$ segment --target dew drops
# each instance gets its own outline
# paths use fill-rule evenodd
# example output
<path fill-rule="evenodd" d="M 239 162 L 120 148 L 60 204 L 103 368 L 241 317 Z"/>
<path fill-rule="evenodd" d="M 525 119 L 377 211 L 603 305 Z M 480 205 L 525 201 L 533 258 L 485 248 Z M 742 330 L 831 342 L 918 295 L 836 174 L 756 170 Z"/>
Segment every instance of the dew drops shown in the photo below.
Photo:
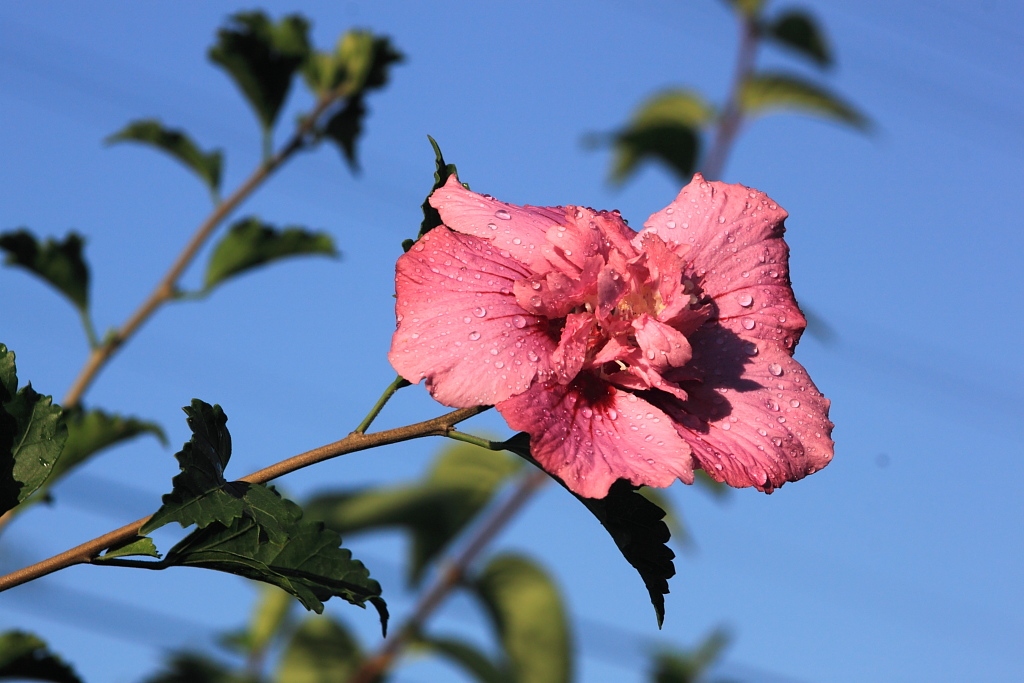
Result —
<path fill-rule="evenodd" d="M 748 330 L 752 330 L 755 326 L 755 321 L 750 318 L 744 318 L 741 323 L 744 329 Z"/>
<path fill-rule="evenodd" d="M 570 256 L 572 255 L 572 251 L 567 249 L 564 252 L 566 256 Z"/>
<path fill-rule="evenodd" d="M 668 229 L 672 229 L 676 228 L 676 224 L 675 221 L 669 221 L 665 224 Z"/>
<path fill-rule="evenodd" d="M 786 418 L 783 416 L 779 416 L 777 419 L 780 424 L 784 424 L 786 422 Z"/>
<path fill-rule="evenodd" d="M 776 363 L 773 363 L 768 365 L 768 370 L 770 374 L 777 377 L 783 375 L 783 370 L 782 366 Z"/>
<path fill-rule="evenodd" d="M 592 417 L 593 417 L 593 410 L 588 407 L 584 407 L 581 411 L 583 417 L 588 419 Z"/>
<path fill-rule="evenodd" d="M 491 348 L 489 352 L 492 355 L 498 355 L 499 352 L 497 348 Z"/>
<path fill-rule="evenodd" d="M 647 358 L 650 360 L 654 360 L 656 357 L 656 352 L 652 349 L 648 349 L 646 353 Z"/>
<path fill-rule="evenodd" d="M 517 237 L 512 240 L 513 244 L 517 245 L 521 245 L 522 244 L 522 240 L 519 238 Z"/>
<path fill-rule="evenodd" d="M 542 286 L 540 282 L 536 281 L 535 281 L 531 283 L 531 285 L 532 289 L 536 290 L 540 290 Z"/>
<path fill-rule="evenodd" d="M 718 219 L 718 221 L 720 224 L 724 224 L 726 222 L 726 218 L 724 216 L 720 216 Z"/>
<path fill-rule="evenodd" d="M 737 302 L 743 307 L 748 307 L 752 306 L 753 300 L 752 295 L 744 293 L 737 296 Z"/>
<path fill-rule="evenodd" d="M 801 405 L 799 400 L 794 399 L 789 402 L 790 406 L 794 408 L 798 408 Z"/>
<path fill-rule="evenodd" d="M 499 209 L 494 214 L 498 219 L 505 220 L 510 220 L 511 216 L 509 212 L 503 209 Z"/>
<path fill-rule="evenodd" d="M 495 362 L 495 368 L 500 369 L 504 368 L 504 362 L 503 362 L 499 360 Z"/>
<path fill-rule="evenodd" d="M 494 223 L 492 222 L 487 224 L 487 227 L 492 230 L 497 230 L 497 225 Z"/>
<path fill-rule="evenodd" d="M 487 314 L 486 308 L 482 307 L 477 307 L 473 309 L 473 313 L 476 317 L 481 318 L 485 317 Z"/>
<path fill-rule="evenodd" d="M 766 430 L 762 428 L 758 428 L 757 430 L 758 434 L 762 436 L 763 437 L 767 436 L 767 432 Z"/>
<path fill-rule="evenodd" d="M 476 341 L 480 339 L 481 335 L 478 331 L 472 331 L 469 335 L 469 339 L 472 341 Z"/>
<path fill-rule="evenodd" d="M 647 442 L 649 442 L 653 440 L 653 438 L 654 438 L 652 434 L 648 434 L 644 437 L 644 441 Z"/>
<path fill-rule="evenodd" d="M 608 409 L 607 414 L 608 418 L 613 421 L 617 420 L 618 415 L 617 411 L 613 409 Z"/>
<path fill-rule="evenodd" d="M 539 360 L 539 356 L 533 351 L 531 350 L 527 352 L 527 358 L 532 362 L 536 362 Z"/>
<path fill-rule="evenodd" d="M 521 315 L 517 315 L 513 317 L 512 322 L 514 326 L 519 329 L 524 329 L 527 323 L 525 318 Z"/>
<path fill-rule="evenodd" d="M 721 425 L 721 428 L 726 431 L 732 430 L 731 429 L 731 423 L 727 422 L 726 422 Z"/>
<path fill-rule="evenodd" d="M 466 316 L 463 318 L 463 322 L 467 324 L 471 322 L 472 320 L 472 318 L 468 316 Z"/>
<path fill-rule="evenodd" d="M 771 440 L 773 444 L 777 447 L 780 447 L 782 444 L 782 439 L 779 437 L 772 437 Z"/>
<path fill-rule="evenodd" d="M 543 303 L 541 297 L 537 296 L 533 296 L 530 300 L 531 305 L 537 308 L 541 307 Z"/>

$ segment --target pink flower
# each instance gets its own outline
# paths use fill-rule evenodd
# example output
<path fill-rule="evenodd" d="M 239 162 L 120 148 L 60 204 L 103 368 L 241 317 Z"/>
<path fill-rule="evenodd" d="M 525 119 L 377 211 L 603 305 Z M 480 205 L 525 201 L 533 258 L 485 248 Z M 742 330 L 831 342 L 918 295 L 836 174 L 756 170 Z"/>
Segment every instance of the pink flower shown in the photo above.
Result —
<path fill-rule="evenodd" d="M 739 185 L 707 182 L 698 174 L 668 207 L 651 216 L 637 234 L 617 214 L 580 207 L 519 207 L 468 191 L 453 178 L 429 198 L 446 225 L 433 229 L 397 261 L 397 325 L 388 359 L 412 383 L 424 379 L 434 399 L 453 407 L 494 404 L 513 429 L 529 432 L 534 458 L 582 497 L 603 498 L 616 478 L 664 488 L 677 478 L 692 484 L 695 467 L 735 487 L 752 486 L 767 492 L 823 468 L 833 457 L 829 405 L 791 353 L 806 324 L 790 287 L 783 222 L 787 214 L 764 194 Z"/>

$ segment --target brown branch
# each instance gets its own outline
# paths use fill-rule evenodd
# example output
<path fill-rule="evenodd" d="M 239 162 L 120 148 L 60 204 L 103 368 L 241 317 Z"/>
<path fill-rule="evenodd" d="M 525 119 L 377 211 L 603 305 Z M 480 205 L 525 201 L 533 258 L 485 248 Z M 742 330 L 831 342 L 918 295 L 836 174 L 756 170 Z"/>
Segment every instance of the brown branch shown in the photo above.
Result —
<path fill-rule="evenodd" d="M 449 593 L 463 581 L 469 566 L 486 546 L 529 499 L 549 478 L 545 471 L 535 470 L 524 477 L 508 499 L 495 509 L 491 515 L 480 527 L 462 551 L 441 570 L 433 585 L 420 598 L 413 612 L 393 636 L 387 639 L 375 654 L 367 658 L 348 683 L 371 683 L 389 669 L 411 638 L 419 632 L 425 622 L 442 603 Z"/>
<path fill-rule="evenodd" d="M 429 436 L 444 436 L 459 423 L 487 410 L 489 405 L 456 410 L 433 419 L 402 427 L 368 434 L 353 433 L 336 442 L 297 455 L 243 477 L 240 481 L 257 484 L 263 483 L 305 467 L 342 455 L 371 448 Z M 103 551 L 115 545 L 130 541 L 137 536 L 140 528 L 148 521 L 148 517 L 136 521 L 33 565 L 0 577 L 0 592 L 74 565 L 88 563 Z"/>

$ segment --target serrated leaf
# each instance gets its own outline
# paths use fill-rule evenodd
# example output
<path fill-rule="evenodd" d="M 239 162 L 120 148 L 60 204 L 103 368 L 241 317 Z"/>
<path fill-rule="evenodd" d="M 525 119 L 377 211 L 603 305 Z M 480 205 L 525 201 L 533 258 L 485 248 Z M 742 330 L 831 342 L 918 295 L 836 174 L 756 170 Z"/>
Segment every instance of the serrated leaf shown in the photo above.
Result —
<path fill-rule="evenodd" d="M 796 76 L 780 73 L 764 72 L 748 78 L 741 89 L 740 102 L 742 109 L 749 114 L 761 114 L 776 110 L 796 110 L 839 121 L 865 131 L 870 128 L 870 121 L 850 104 L 822 87 Z"/>
<path fill-rule="evenodd" d="M 281 658 L 275 679 L 276 683 L 347 683 L 360 666 L 364 656 L 359 642 L 340 622 L 325 616 L 319 616 L 304 620 L 292 637 Z"/>
<path fill-rule="evenodd" d="M 218 31 L 216 44 L 209 49 L 209 58 L 227 71 L 254 110 L 264 131 L 269 131 L 273 126 L 286 99 L 294 75 L 305 62 L 310 53 L 308 36 L 309 22 L 298 14 L 287 15 L 275 23 L 260 11 L 238 13 L 230 17 L 228 25 Z"/>
<path fill-rule="evenodd" d="M 108 144 L 123 142 L 134 142 L 149 145 L 168 154 L 194 172 L 215 195 L 219 192 L 224 153 L 218 150 L 204 153 L 184 131 L 166 128 L 159 120 L 153 119 L 133 121 L 120 131 L 105 139 Z"/>
<path fill-rule="evenodd" d="M 455 176 L 458 180 L 458 172 L 455 164 L 449 164 L 445 162 L 443 155 L 437 142 L 428 134 L 428 139 L 435 154 L 435 163 L 434 182 L 424 201 L 421 206 L 424 216 L 417 238 L 421 237 L 434 228 L 442 224 L 443 222 L 438 211 L 430 205 L 429 198 L 433 191 L 444 186 L 450 176 Z M 403 242 L 403 247 L 407 252 L 414 242 L 410 241 L 407 247 Z M 461 183 L 465 188 L 470 189 L 468 183 Z"/>
<path fill-rule="evenodd" d="M 237 674 L 224 664 L 203 654 L 191 652 L 178 652 L 171 655 L 165 665 L 164 670 L 147 679 L 144 683 L 258 683 L 258 679 L 242 674 Z"/>
<path fill-rule="evenodd" d="M 571 637 L 563 603 L 557 588 L 545 572 L 527 557 L 509 554 L 504 554 L 493 558 L 471 584 L 493 622 L 508 660 L 512 680 L 533 683 L 567 683 L 572 679 L 573 663 Z"/>
<path fill-rule="evenodd" d="M 694 650 L 668 650 L 657 653 L 654 658 L 654 668 L 651 679 L 653 683 L 699 683 L 705 680 L 705 675 L 710 667 L 717 661 L 730 639 L 725 631 L 719 629 L 714 631 Z"/>
<path fill-rule="evenodd" d="M 231 454 L 231 438 L 226 426 L 227 417 L 219 405 L 210 405 L 198 399 L 193 399 L 190 406 L 182 408 L 187 416 L 187 423 L 193 434 L 191 438 L 175 456 L 182 471 L 172 479 L 172 492 L 163 496 L 163 505 L 139 531 L 145 535 L 174 520 L 184 527 L 196 524 L 201 528 L 216 522 L 226 525 L 241 516 L 247 507 L 243 497 L 248 485 L 227 482 L 223 473 Z"/>
<path fill-rule="evenodd" d="M 160 554 L 157 549 L 153 541 L 148 536 L 131 540 L 128 542 L 110 548 L 98 557 L 93 559 L 93 562 L 100 562 L 111 559 L 132 556 L 145 556 L 159 558 Z"/>
<path fill-rule="evenodd" d="M 665 511 L 639 493 L 628 480 L 618 479 L 611 487 L 607 496 L 601 500 L 581 497 L 570 490 L 560 478 L 547 473 L 582 503 L 601 523 L 609 533 L 626 560 L 638 571 L 648 591 L 660 629 L 664 619 L 664 595 L 669 592 L 668 581 L 675 573 L 673 561 L 676 554 L 666 545 L 670 538 L 669 529 L 664 520 Z M 503 444 L 507 449 L 542 469 L 529 450 L 529 436 L 525 433 L 518 433 Z"/>
<path fill-rule="evenodd" d="M 809 59 L 822 67 L 832 66 L 832 54 L 824 34 L 818 26 L 813 16 L 803 10 L 788 10 L 766 26 L 764 33 L 767 37 Z"/>
<path fill-rule="evenodd" d="M 385 527 L 401 527 L 410 533 L 411 541 L 408 581 L 416 585 L 428 567 L 489 502 L 502 485 L 519 467 L 519 462 L 501 454 L 472 445 L 459 443 L 442 449 L 431 469 L 422 481 L 410 485 L 376 488 L 316 496 L 304 507 L 311 518 L 323 520 L 329 527 L 344 535 Z"/>
<path fill-rule="evenodd" d="M 611 175 L 612 183 L 621 184 L 634 174 L 641 163 L 648 159 L 661 162 L 685 181 L 691 177 L 699 157 L 701 145 L 701 130 L 714 118 L 714 110 L 699 94 L 686 90 L 673 89 L 661 92 L 644 102 L 634 113 L 628 125 L 612 136 L 614 151 Z"/>
<path fill-rule="evenodd" d="M 237 517 L 227 525 L 216 522 L 193 532 L 171 549 L 162 564 L 166 566 L 193 566 L 221 571 L 276 585 L 296 597 L 306 608 L 321 613 L 324 601 L 335 596 L 360 606 L 369 601 L 379 612 L 383 630 L 386 626 L 388 613 L 377 582 L 369 578 L 369 573 L 362 563 L 352 558 L 350 551 L 340 547 L 341 536 L 318 522 L 303 521 L 302 508 L 265 486 L 239 484 L 249 508 L 244 516 Z M 248 510 L 259 510 L 259 515 L 250 515 Z"/>
<path fill-rule="evenodd" d="M 0 678 L 28 679 L 58 683 L 81 683 L 81 680 L 70 666 L 49 650 L 45 642 L 36 636 L 26 632 L 13 630 L 0 634 Z"/>
<path fill-rule="evenodd" d="M 362 96 L 358 95 L 349 99 L 346 104 L 330 118 L 324 128 L 324 135 L 335 142 L 352 171 L 357 172 L 359 168 L 356 152 L 356 142 L 359 136 L 363 131 L 362 122 L 367 112 Z"/>
<path fill-rule="evenodd" d="M 324 232 L 314 232 L 295 226 L 279 229 L 254 217 L 247 217 L 235 222 L 214 249 L 208 264 L 204 282 L 204 291 L 208 291 L 225 280 L 257 267 L 282 259 L 297 256 L 319 254 L 334 257 L 339 256 L 332 237 Z"/>
<path fill-rule="evenodd" d="M 677 543 L 678 547 L 689 548 L 693 546 L 693 540 L 686 527 L 681 516 L 675 510 L 665 490 L 643 486 L 636 491 L 649 501 L 660 508 L 665 512 L 664 520 L 671 534 L 671 539 Z"/>
<path fill-rule="evenodd" d="M 416 648 L 438 655 L 459 667 L 473 679 L 482 683 L 516 683 L 509 671 L 491 661 L 485 654 L 475 647 L 459 639 L 423 636 L 418 636 L 411 644 Z"/>
<path fill-rule="evenodd" d="M 313 91 L 319 94 L 334 92 L 343 97 L 350 97 L 383 87 L 387 83 L 390 65 L 404 61 L 404 56 L 392 46 L 389 38 L 376 36 L 365 30 L 351 30 L 341 36 L 333 52 L 315 52 L 304 66 L 304 75 L 308 84 Z"/>
<path fill-rule="evenodd" d="M 55 468 L 67 437 L 67 428 L 61 420 L 62 408 L 52 403 L 52 397 L 38 394 L 29 384 L 19 390 L 14 353 L 0 343 L 0 514 L 13 508 L 25 500 L 45 483 Z"/>
<path fill-rule="evenodd" d="M 63 294 L 81 311 L 87 311 L 89 304 L 89 270 L 82 253 L 84 240 L 82 236 L 72 230 L 61 242 L 48 237 L 42 244 L 28 229 L 22 228 L 15 231 L 0 234 L 0 248 L 7 252 L 5 264 L 23 267 L 50 284 Z"/>

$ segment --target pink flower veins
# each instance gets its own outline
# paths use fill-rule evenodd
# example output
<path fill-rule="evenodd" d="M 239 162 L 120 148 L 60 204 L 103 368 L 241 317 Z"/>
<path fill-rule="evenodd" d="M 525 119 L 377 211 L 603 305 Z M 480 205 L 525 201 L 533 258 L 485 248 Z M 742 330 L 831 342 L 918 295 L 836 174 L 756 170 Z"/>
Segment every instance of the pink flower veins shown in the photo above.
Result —
<path fill-rule="evenodd" d="M 782 238 L 786 213 L 762 193 L 741 186 L 706 181 L 698 173 L 669 206 L 650 217 L 639 234 L 628 227 L 617 212 L 596 212 L 588 208 L 515 206 L 466 190 L 453 177 L 429 199 L 446 225 L 430 231 L 397 261 L 397 327 L 388 359 L 410 382 L 425 379 L 433 398 L 452 407 L 494 404 L 513 429 L 529 432 L 534 458 L 581 496 L 603 498 L 616 478 L 663 488 L 678 478 L 692 484 L 695 467 L 732 486 L 752 486 L 767 492 L 823 468 L 833 456 L 827 401 L 791 355 L 806 322 L 794 299 L 788 275 L 788 249 Z"/>

